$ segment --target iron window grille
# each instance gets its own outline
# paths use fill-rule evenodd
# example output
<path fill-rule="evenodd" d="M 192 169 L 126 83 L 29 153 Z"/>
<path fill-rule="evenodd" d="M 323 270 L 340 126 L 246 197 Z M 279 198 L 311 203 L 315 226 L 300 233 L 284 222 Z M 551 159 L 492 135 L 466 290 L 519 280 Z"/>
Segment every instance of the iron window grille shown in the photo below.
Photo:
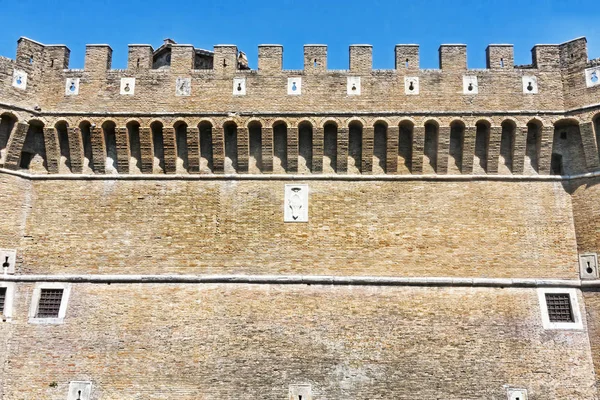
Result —
<path fill-rule="evenodd" d="M 550 322 L 569 322 L 567 323 L 575 322 L 572 309 L 570 297 L 569 293 L 546 293 L 545 295 L 548 314 Z"/>
<path fill-rule="evenodd" d="M 41 289 L 36 318 L 58 318 L 63 294 L 63 289 Z"/>
<path fill-rule="evenodd" d="M 0 288 L 0 314 L 4 312 L 5 305 L 6 299 L 6 295 L 7 289 L 5 286 L 4 288 Z"/>

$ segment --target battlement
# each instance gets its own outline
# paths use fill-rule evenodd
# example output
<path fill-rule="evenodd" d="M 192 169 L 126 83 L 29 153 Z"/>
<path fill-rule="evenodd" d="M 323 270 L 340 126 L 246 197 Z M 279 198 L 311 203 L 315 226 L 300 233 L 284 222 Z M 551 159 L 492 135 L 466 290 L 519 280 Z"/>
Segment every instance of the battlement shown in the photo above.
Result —
<path fill-rule="evenodd" d="M 129 44 L 128 70 L 151 69 L 170 67 L 172 63 L 183 70 L 202 69 L 223 70 L 224 65 L 229 65 L 232 71 L 239 70 L 237 45 L 214 45 L 214 52 L 195 48 L 191 45 L 178 44 L 170 39 L 165 39 L 165 43 L 156 50 L 149 44 Z M 588 61 L 587 42 L 585 36 L 560 44 L 543 44 L 535 45 L 532 50 L 532 65 L 538 69 L 570 68 L 585 66 Z M 16 61 L 18 66 L 25 66 L 40 62 L 46 67 L 54 64 L 68 70 L 70 50 L 64 45 L 46 45 L 22 36 L 18 41 Z M 443 70 L 466 70 L 467 45 L 462 44 L 442 44 L 439 49 L 439 68 Z M 512 44 L 490 44 L 485 52 L 487 68 L 492 70 L 515 68 Z M 86 46 L 85 69 L 92 71 L 103 71 L 111 69 L 112 50 L 108 44 L 91 44 Z M 275 44 L 265 44 L 258 47 L 258 70 L 264 72 L 281 71 L 283 67 L 283 46 Z M 306 44 L 304 48 L 304 73 L 314 73 L 327 71 L 327 44 Z M 349 46 L 349 72 L 367 72 L 372 70 L 372 46 L 367 44 L 358 44 Z M 419 69 L 419 46 L 415 44 L 397 44 L 395 48 L 395 69 L 399 71 Z M 196 58 L 200 55 L 213 59 L 213 63 L 198 64 Z"/>

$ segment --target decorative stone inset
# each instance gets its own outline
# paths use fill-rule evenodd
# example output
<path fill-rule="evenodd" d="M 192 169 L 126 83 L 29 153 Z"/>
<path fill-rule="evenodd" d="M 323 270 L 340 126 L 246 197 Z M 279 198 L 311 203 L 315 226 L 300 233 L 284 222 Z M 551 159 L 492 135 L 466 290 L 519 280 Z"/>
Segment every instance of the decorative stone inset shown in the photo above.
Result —
<path fill-rule="evenodd" d="M 246 79 L 244 78 L 234 78 L 233 81 L 233 95 L 236 96 L 242 96 L 246 95 Z"/>
<path fill-rule="evenodd" d="M 599 277 L 597 259 L 597 253 L 589 253 L 587 254 L 582 254 L 579 256 L 580 274 L 581 279 L 598 279 Z"/>
<path fill-rule="evenodd" d="M 288 78 L 288 85 L 287 94 L 290 95 L 301 95 L 302 82 L 302 78 L 300 77 L 290 77 L 292 78 Z"/>
<path fill-rule="evenodd" d="M 535 76 L 522 76 L 523 93 L 528 94 L 537 94 L 538 92 L 538 86 L 537 77 Z"/>
<path fill-rule="evenodd" d="M 68 396 L 67 400 L 90 400 L 91 396 L 92 383 L 88 381 L 71 381 L 69 385 L 69 389 Z"/>
<path fill-rule="evenodd" d="M 295 384 L 289 386 L 289 400 L 312 400 L 312 392 L 310 384 Z"/>
<path fill-rule="evenodd" d="M 191 78 L 184 78 L 180 77 L 176 79 L 176 96 L 190 96 L 191 94 Z"/>
<path fill-rule="evenodd" d="M 70 95 L 78 95 L 79 93 L 79 88 L 80 78 L 68 78 L 66 79 L 65 90 L 65 95 L 69 96 Z"/>
<path fill-rule="evenodd" d="M 406 77 L 404 78 L 405 88 L 405 94 L 410 95 L 418 95 L 419 93 L 419 78 L 417 77 Z"/>
<path fill-rule="evenodd" d="M 596 66 L 598 67 L 589 68 L 585 70 L 586 83 L 587 87 L 591 87 L 600 85 L 600 66 Z"/>
<path fill-rule="evenodd" d="M 16 249 L 0 249 L 0 266 L 2 274 L 15 274 L 16 254 Z"/>
<path fill-rule="evenodd" d="M 508 388 L 507 390 L 508 400 L 527 400 L 527 391 L 526 389 L 522 389 Z"/>
<path fill-rule="evenodd" d="M 122 95 L 134 95 L 135 89 L 135 78 L 121 78 L 120 93 Z"/>
<path fill-rule="evenodd" d="M 26 72 L 19 70 L 14 69 L 13 74 L 12 86 L 19 89 L 25 90 L 27 86 L 27 80 L 28 76 Z"/>
<path fill-rule="evenodd" d="M 463 76 L 463 94 L 478 94 L 478 80 L 477 76 Z"/>
<path fill-rule="evenodd" d="M 284 222 L 308 222 L 308 184 L 286 184 L 285 187 L 284 212 Z"/>
<path fill-rule="evenodd" d="M 351 96 L 352 95 L 360 95 L 361 93 L 361 78 L 359 77 L 347 77 L 347 95 Z"/>

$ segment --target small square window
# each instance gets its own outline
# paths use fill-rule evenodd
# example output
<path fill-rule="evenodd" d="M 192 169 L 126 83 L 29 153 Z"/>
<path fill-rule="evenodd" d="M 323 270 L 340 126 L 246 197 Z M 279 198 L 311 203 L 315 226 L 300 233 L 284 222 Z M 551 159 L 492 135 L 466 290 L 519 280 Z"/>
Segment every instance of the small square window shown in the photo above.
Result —
<path fill-rule="evenodd" d="M 63 289 L 41 289 L 40 298 L 36 315 L 36 318 L 58 318 L 63 294 Z"/>
<path fill-rule="evenodd" d="M 574 322 L 573 314 L 569 294 L 565 293 L 545 293 L 546 303 L 550 322 Z"/>
<path fill-rule="evenodd" d="M 542 320 L 544 329 L 572 329 L 579 330 L 583 329 L 583 323 L 578 303 L 577 290 L 570 288 L 538 288 L 538 296 Z"/>
<path fill-rule="evenodd" d="M 42 324 L 59 324 L 63 323 L 65 318 L 71 289 L 71 283 L 47 282 L 42 283 L 37 283 L 34 289 L 29 312 L 29 323 Z"/>

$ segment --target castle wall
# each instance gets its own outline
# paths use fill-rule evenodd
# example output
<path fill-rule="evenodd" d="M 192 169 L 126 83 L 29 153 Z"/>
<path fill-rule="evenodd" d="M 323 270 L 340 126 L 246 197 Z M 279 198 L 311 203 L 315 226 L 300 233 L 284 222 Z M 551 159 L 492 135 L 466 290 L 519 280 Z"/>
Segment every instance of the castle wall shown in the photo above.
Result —
<path fill-rule="evenodd" d="M 19 195 L 31 197 L 31 203 L 18 247 L 23 257 L 18 273 L 34 274 L 45 273 L 157 274 L 174 273 L 207 274 L 278 274 L 412 276 L 525 277 L 572 278 L 578 277 L 575 235 L 573 228 L 570 197 L 559 182 L 426 182 L 310 181 L 309 223 L 289 224 L 283 223 L 284 181 L 93 181 L 72 181 L 33 181 L 31 190 Z M 22 178 L 5 177 L 18 186 Z M 12 200 L 17 208 L 23 202 Z"/>
<path fill-rule="evenodd" d="M 16 310 L 8 351 L 9 363 L 4 364 L 4 399 L 63 400 L 70 380 L 91 380 L 94 386 L 93 399 L 240 399 L 285 399 L 291 384 L 312 384 L 313 399 L 506 399 L 506 386 L 528 389 L 530 398 L 542 400 L 561 399 L 597 399 L 587 331 L 547 331 L 542 328 L 536 289 L 376 287 L 269 285 L 73 284 L 64 325 L 28 325 L 25 318 L 33 287 L 21 282 L 17 287 Z"/>

